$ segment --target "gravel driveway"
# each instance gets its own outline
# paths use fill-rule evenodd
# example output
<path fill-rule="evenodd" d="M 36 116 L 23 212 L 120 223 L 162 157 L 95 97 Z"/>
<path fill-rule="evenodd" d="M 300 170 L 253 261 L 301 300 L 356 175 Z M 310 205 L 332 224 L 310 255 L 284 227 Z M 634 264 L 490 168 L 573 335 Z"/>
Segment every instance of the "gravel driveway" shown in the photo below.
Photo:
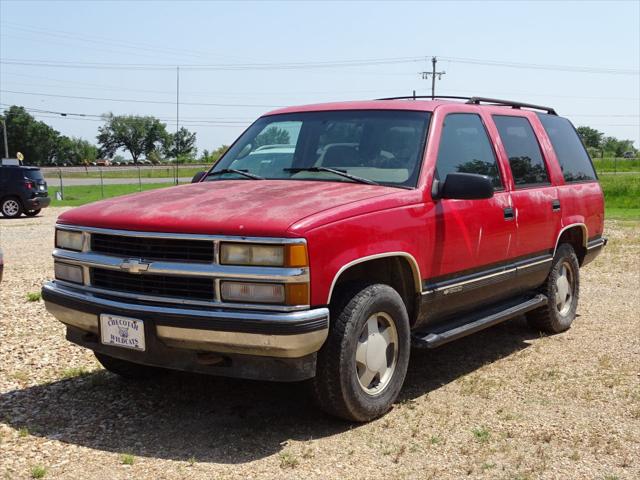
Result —
<path fill-rule="evenodd" d="M 430 352 L 414 351 L 400 402 L 386 417 L 365 425 L 349 424 L 327 417 L 314 408 L 301 385 L 264 383 L 172 373 L 158 382 L 128 383 L 102 370 L 89 352 L 64 341 L 64 327 L 47 314 L 41 301 L 27 302 L 28 292 L 38 292 L 43 281 L 52 275 L 51 251 L 55 218 L 63 209 L 50 208 L 37 218 L 0 219 L 0 240 L 7 264 L 0 294 L 0 473 L 6 479 L 39 477 L 87 479 L 164 478 L 357 478 L 638 479 L 640 474 L 640 229 L 637 223 L 607 222 L 609 245 L 601 257 L 583 271 L 579 317 L 570 332 L 546 338 L 531 330 L 521 318 Z"/>

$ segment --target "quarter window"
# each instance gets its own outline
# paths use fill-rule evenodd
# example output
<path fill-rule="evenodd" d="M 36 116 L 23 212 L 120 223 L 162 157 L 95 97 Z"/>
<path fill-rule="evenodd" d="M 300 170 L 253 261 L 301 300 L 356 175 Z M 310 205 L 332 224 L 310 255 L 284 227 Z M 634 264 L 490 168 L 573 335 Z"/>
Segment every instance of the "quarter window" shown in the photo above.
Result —
<path fill-rule="evenodd" d="M 565 181 L 569 182 L 584 181 L 593 181 L 597 178 L 591 161 L 588 154 L 571 123 L 567 119 L 553 115 L 543 114 L 537 114 L 551 142 L 562 170 Z"/>
<path fill-rule="evenodd" d="M 440 142 L 436 167 L 436 177 L 444 181 L 449 173 L 472 173 L 485 175 L 490 178 L 495 189 L 503 188 L 495 154 L 492 148 L 486 131 L 480 117 L 475 114 L 448 114 L 444 121 Z"/>
<path fill-rule="evenodd" d="M 533 130 L 528 120 L 522 117 L 495 115 L 493 118 L 508 156 L 511 170 L 516 186 L 524 186 L 549 183 L 549 179 L 540 148 Z"/>

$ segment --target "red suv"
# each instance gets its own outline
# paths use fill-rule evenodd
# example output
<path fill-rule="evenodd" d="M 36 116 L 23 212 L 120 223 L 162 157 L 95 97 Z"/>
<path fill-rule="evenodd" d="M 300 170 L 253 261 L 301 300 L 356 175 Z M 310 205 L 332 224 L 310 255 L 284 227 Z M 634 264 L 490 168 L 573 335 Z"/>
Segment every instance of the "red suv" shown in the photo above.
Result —
<path fill-rule="evenodd" d="M 264 115 L 251 125 L 210 171 L 196 176 L 193 184 L 110 199 L 68 211 L 59 217 L 56 231 L 55 280 L 42 287 L 48 310 L 67 326 L 67 339 L 92 350 L 107 369 L 126 377 L 149 376 L 166 368 L 238 377 L 282 381 L 311 380 L 312 390 L 323 410 L 347 419 L 364 422 L 385 413 L 396 399 L 405 378 L 411 346 L 432 348 L 525 313 L 535 328 L 554 334 L 568 329 L 576 316 L 581 269 L 603 248 L 603 195 L 590 159 L 570 122 L 546 107 L 474 97 L 465 102 L 442 99 L 427 101 L 411 98 L 287 107 Z"/>

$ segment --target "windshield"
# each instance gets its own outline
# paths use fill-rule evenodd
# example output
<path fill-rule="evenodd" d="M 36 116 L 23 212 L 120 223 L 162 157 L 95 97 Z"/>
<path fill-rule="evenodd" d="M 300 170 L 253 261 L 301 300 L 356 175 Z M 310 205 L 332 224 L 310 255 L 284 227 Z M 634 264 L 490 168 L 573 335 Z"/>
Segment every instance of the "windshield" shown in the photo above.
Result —
<path fill-rule="evenodd" d="M 379 111 L 325 111 L 275 115 L 260 118 L 245 132 L 214 167 L 207 177 L 207 181 L 235 179 L 253 180 L 258 179 L 284 179 L 344 182 L 377 183 L 391 186 L 416 187 L 430 116 L 429 112 L 383 110 Z"/>

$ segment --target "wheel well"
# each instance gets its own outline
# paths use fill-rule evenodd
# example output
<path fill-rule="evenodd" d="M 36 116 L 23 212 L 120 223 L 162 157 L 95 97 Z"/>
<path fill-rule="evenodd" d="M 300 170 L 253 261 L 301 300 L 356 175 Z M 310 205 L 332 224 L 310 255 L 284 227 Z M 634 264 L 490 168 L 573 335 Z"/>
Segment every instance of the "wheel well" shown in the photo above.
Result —
<path fill-rule="evenodd" d="M 415 321 L 419 296 L 416 283 L 418 276 L 414 274 L 412 266 L 407 258 L 399 256 L 386 257 L 368 260 L 354 265 L 341 273 L 335 284 L 331 294 L 330 302 L 332 303 L 339 298 L 339 292 L 344 291 L 346 286 L 361 282 L 372 284 L 377 283 L 387 284 L 396 290 L 404 301 L 411 324 Z"/>
<path fill-rule="evenodd" d="M 578 259 L 580 266 L 582 264 L 586 254 L 586 246 L 585 248 L 586 241 L 584 229 L 582 226 L 576 225 L 563 231 L 557 243 L 558 247 L 561 243 L 566 243 L 572 246 Z"/>

